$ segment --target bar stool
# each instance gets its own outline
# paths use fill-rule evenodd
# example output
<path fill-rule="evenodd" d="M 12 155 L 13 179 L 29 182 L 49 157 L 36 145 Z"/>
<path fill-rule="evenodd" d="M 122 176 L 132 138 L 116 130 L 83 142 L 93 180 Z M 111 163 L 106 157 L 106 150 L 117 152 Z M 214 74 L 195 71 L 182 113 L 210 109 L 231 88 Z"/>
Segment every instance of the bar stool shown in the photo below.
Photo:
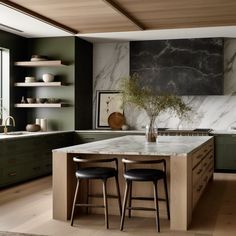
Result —
<path fill-rule="evenodd" d="M 111 195 L 107 196 L 107 188 L 106 184 L 108 179 L 112 177 L 115 177 L 117 191 L 117 195 L 118 201 L 120 216 L 122 211 L 121 206 L 121 201 L 119 184 L 118 179 L 118 161 L 116 158 L 108 159 L 88 159 L 76 157 L 72 158 L 77 164 L 77 170 L 75 174 L 77 179 L 77 184 L 74 197 L 71 216 L 71 226 L 73 226 L 74 215 L 75 211 L 75 207 L 87 207 L 85 208 L 91 207 L 104 208 L 105 216 L 105 226 L 108 230 L 109 226 L 108 217 L 108 211 L 107 198 L 110 197 L 115 197 Z M 102 180 L 103 184 L 103 193 L 104 205 L 89 204 L 88 201 L 88 197 L 92 197 L 94 195 L 89 195 L 88 191 L 87 194 L 87 203 L 83 204 L 81 203 L 77 203 L 77 198 L 79 191 L 80 182 L 83 178 L 84 179 L 88 181 L 92 179 L 98 179 Z M 80 164 L 85 163 L 83 164 L 102 163 L 107 163 L 110 162 L 115 162 L 115 168 L 107 167 L 85 167 L 81 168 Z"/>
<path fill-rule="evenodd" d="M 156 223 L 157 231 L 160 232 L 159 211 L 158 198 L 157 184 L 159 180 L 163 179 L 164 183 L 165 194 L 166 198 L 164 199 L 159 199 L 160 200 L 165 200 L 166 204 L 168 219 L 170 219 L 169 203 L 168 196 L 167 184 L 166 175 L 166 162 L 164 159 L 158 160 L 129 160 L 124 158 L 122 161 L 124 165 L 124 177 L 126 181 L 126 186 L 124 195 L 124 199 L 122 209 L 122 215 L 121 219 L 120 230 L 123 230 L 125 214 L 127 208 L 129 211 L 129 217 L 131 217 L 131 210 L 139 210 L 156 211 Z M 132 181 L 149 181 L 153 182 L 154 198 L 142 197 L 132 197 Z M 147 168 L 139 168 L 127 169 L 127 164 L 163 164 L 163 170 Z M 133 200 L 154 200 L 155 208 L 135 207 L 131 206 Z M 126 207 L 128 198 L 128 194 L 130 195 L 129 200 L 129 205 L 130 206 Z"/>

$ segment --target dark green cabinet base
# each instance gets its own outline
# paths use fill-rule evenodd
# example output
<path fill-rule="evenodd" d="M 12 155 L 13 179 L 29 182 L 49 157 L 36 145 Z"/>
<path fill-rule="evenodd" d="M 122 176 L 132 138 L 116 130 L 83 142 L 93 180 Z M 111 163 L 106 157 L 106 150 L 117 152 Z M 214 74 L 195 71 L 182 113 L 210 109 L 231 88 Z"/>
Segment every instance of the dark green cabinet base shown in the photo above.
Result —
<path fill-rule="evenodd" d="M 232 173 L 236 173 L 236 135 L 230 134 L 222 134 L 220 135 L 215 135 L 215 172 Z"/>
<path fill-rule="evenodd" d="M 67 133 L 48 134 L 36 136 L 21 137 L 16 139 L 10 139 L 0 140 L 0 187 L 6 187 L 18 183 L 39 177 L 51 174 L 52 172 L 52 150 L 62 147 L 70 146 L 74 143 L 73 139 L 74 135 L 72 131 Z"/>

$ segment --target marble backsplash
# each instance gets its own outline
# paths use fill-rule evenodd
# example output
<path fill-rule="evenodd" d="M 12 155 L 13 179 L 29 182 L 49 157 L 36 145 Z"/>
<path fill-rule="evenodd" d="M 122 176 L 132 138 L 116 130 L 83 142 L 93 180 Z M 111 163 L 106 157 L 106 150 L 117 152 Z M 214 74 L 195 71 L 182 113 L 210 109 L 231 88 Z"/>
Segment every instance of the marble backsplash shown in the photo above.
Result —
<path fill-rule="evenodd" d="M 96 97 L 97 91 L 102 90 L 119 90 L 119 84 L 120 78 L 124 77 L 129 75 L 129 43 L 101 43 L 103 44 L 97 43 L 99 44 L 94 44 L 93 49 L 93 128 L 95 128 L 96 110 Z"/>
<path fill-rule="evenodd" d="M 225 65 L 229 65 L 228 70 L 225 67 L 225 78 L 231 81 L 231 85 L 227 90 L 229 95 L 222 96 L 184 96 L 183 99 L 192 107 L 192 111 L 189 115 L 189 119 L 181 119 L 167 113 L 161 114 L 156 121 L 158 127 L 181 128 L 185 129 L 200 128 L 210 128 L 218 130 L 223 129 L 227 129 L 232 126 L 236 126 L 236 96 L 231 95 L 236 89 L 236 74 L 235 70 L 236 60 L 236 39 L 226 39 L 225 42 L 224 59 Z M 129 43 L 99 43 L 94 45 L 94 85 L 93 83 L 94 93 L 93 99 L 94 105 L 94 125 L 95 123 L 96 101 L 96 90 L 118 90 L 118 86 L 120 78 L 129 75 Z M 148 121 L 145 112 L 134 107 L 125 107 L 124 115 L 125 113 L 126 120 L 131 129 L 142 130 Z"/>

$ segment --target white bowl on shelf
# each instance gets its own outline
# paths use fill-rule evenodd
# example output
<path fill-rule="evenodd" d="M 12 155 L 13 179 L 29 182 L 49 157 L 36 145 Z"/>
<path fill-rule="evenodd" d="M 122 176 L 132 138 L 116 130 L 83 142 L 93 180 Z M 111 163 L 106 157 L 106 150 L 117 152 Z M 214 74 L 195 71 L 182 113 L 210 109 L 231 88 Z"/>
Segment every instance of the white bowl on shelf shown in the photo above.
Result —
<path fill-rule="evenodd" d="M 54 75 L 49 73 L 45 73 L 47 74 L 43 74 L 42 77 L 43 81 L 47 83 L 50 82 L 54 81 Z"/>

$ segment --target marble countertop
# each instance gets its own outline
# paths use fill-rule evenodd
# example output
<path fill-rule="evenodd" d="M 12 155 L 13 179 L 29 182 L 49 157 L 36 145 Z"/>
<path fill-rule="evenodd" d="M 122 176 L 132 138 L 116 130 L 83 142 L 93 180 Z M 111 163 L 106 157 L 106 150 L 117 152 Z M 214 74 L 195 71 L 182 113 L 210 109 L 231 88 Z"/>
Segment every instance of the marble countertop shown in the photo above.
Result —
<path fill-rule="evenodd" d="M 106 129 L 108 130 L 100 129 L 92 129 L 90 130 L 75 130 L 75 132 L 80 133 L 80 132 L 83 133 L 92 133 L 90 132 L 97 133 L 123 133 L 121 134 L 128 133 L 126 134 L 133 133 L 141 134 L 145 133 L 145 130 L 118 130 Z"/>
<path fill-rule="evenodd" d="M 144 134 L 146 132 L 143 130 L 112 130 L 110 129 L 106 130 L 102 130 L 96 129 L 98 130 L 75 130 L 75 132 L 80 133 L 80 132 L 83 133 L 117 133 L 127 134 L 128 135 L 130 133 Z M 213 130 L 208 133 L 213 135 L 216 134 L 236 134 L 236 128 L 235 130 L 231 129 L 227 129 L 229 130 Z M 172 129 L 171 128 L 164 130 L 167 132 L 190 132 L 195 130 L 193 129 Z M 161 132 L 163 132 L 162 130 Z"/>
<path fill-rule="evenodd" d="M 88 133 L 92 132 L 97 133 L 111 133 L 109 132 L 116 133 L 135 133 L 140 134 L 145 133 L 145 130 L 115 130 L 109 129 L 105 130 L 99 129 L 93 129 L 89 130 L 75 130 L 75 132 L 80 133 L 80 132 L 83 133 Z M 194 129 L 177 129 L 171 128 L 167 128 L 164 130 L 159 130 L 159 132 L 164 132 L 162 131 L 171 132 L 194 132 Z M 195 132 L 197 132 L 196 130 Z M 201 132 L 200 130 L 199 132 Z"/>
<path fill-rule="evenodd" d="M 24 138 L 34 136 L 40 136 L 44 135 L 57 134 L 62 133 L 75 132 L 73 131 L 56 131 L 40 132 L 33 132 L 21 131 L 17 131 L 15 132 L 9 132 L 8 134 L 0 133 L 0 140 L 16 139 L 20 138 Z"/>
<path fill-rule="evenodd" d="M 225 134 L 234 135 L 235 134 L 236 136 L 236 130 L 232 130 L 228 129 L 230 130 L 215 130 L 210 132 L 210 134 L 216 135 L 221 134 Z"/>
<path fill-rule="evenodd" d="M 145 137 L 140 135 L 128 135 L 121 137 L 115 138 L 83 144 L 53 150 L 53 152 L 77 153 L 86 154 L 102 154 L 125 155 L 156 155 L 169 156 L 186 155 L 190 153 L 203 144 L 214 137 L 208 136 L 158 136 L 158 143 L 147 143 Z"/>

